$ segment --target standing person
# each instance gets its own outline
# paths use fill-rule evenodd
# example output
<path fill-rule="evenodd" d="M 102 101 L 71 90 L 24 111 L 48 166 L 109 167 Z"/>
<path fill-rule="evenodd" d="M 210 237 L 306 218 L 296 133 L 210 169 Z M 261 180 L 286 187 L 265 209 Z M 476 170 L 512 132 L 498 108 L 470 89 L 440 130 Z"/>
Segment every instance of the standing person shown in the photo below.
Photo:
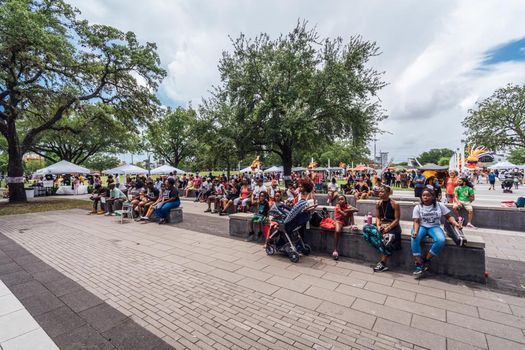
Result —
<path fill-rule="evenodd" d="M 414 196 L 420 198 L 422 193 L 425 186 L 426 177 L 423 175 L 421 170 L 417 170 L 417 173 L 413 180 L 414 186 Z"/>
<path fill-rule="evenodd" d="M 368 225 L 363 226 L 363 237 L 368 242 L 381 254 L 380 260 L 373 269 L 374 272 L 382 272 L 388 270 L 387 262 L 391 255 L 393 250 L 397 250 L 401 248 L 401 234 L 402 232 L 400 224 L 400 207 L 398 203 L 390 198 L 393 190 L 388 186 L 382 185 L 379 191 L 379 199 L 376 203 L 376 226 Z"/>
<path fill-rule="evenodd" d="M 176 180 L 172 177 L 167 178 L 167 186 L 163 194 L 164 199 L 162 203 L 159 203 L 155 209 L 155 216 L 160 218 L 159 224 L 164 224 L 169 215 L 171 209 L 179 207 L 180 205 L 179 191 L 175 186 Z"/>
<path fill-rule="evenodd" d="M 349 204 L 348 204 L 346 196 L 340 195 L 338 198 L 338 202 L 335 209 L 335 221 L 334 244 L 334 249 L 332 255 L 333 260 L 338 260 L 339 256 L 337 248 L 338 246 L 341 233 L 344 226 L 353 225 L 355 224 L 353 214 L 359 210 L 353 207 Z"/>
<path fill-rule="evenodd" d="M 459 180 L 457 171 L 453 170 L 449 172 L 449 176 L 446 181 L 446 195 L 447 203 L 452 203 L 454 202 L 455 194 L 455 188 L 456 188 L 458 184 L 458 180 Z"/>
<path fill-rule="evenodd" d="M 468 217 L 466 226 L 470 228 L 477 228 L 472 224 L 473 214 L 473 210 L 472 203 L 475 199 L 475 192 L 474 190 L 466 178 L 461 178 L 458 182 L 458 186 L 455 190 L 455 198 L 453 208 L 454 212 L 459 219 L 460 216 L 459 209 L 464 208 L 468 213 Z"/>
<path fill-rule="evenodd" d="M 489 190 L 495 190 L 495 184 L 497 176 L 494 172 L 492 169 L 488 175 Z"/>
<path fill-rule="evenodd" d="M 440 225 L 442 215 L 454 226 L 460 229 L 463 227 L 450 214 L 450 210 L 443 204 L 437 201 L 434 191 L 428 187 L 422 190 L 421 199 L 421 203 L 415 206 L 413 212 L 413 224 L 411 245 L 412 251 L 415 261 L 416 268 L 413 274 L 418 277 L 430 268 L 431 259 L 439 254 L 445 244 L 445 235 L 443 230 Z M 433 241 L 431 248 L 424 258 L 422 256 L 422 249 L 421 245 L 423 240 L 427 235 L 431 237 Z"/>

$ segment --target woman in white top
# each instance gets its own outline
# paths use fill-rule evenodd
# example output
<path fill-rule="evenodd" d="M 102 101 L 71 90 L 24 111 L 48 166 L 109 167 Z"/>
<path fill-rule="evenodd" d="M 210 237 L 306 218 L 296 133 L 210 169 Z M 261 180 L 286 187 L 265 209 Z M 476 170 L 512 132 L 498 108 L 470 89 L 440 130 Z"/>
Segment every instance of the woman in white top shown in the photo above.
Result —
<path fill-rule="evenodd" d="M 328 205 L 332 205 L 335 199 L 338 198 L 338 188 L 337 184 L 336 179 L 334 176 L 328 186 L 327 199 L 327 203 Z"/>
<path fill-rule="evenodd" d="M 430 268 L 430 262 L 433 257 L 437 256 L 445 244 L 445 235 L 443 230 L 440 225 L 442 215 L 453 225 L 461 229 L 461 225 L 456 221 L 454 217 L 450 215 L 450 210 L 444 205 L 436 200 L 436 195 L 433 189 L 429 188 L 425 188 L 422 193 L 421 198 L 421 203 L 415 206 L 413 212 L 413 224 L 411 246 L 413 255 L 415 259 L 416 267 L 414 275 L 418 276 Z M 422 256 L 421 245 L 423 240 L 427 235 L 431 237 L 433 241 L 431 248 L 423 260 Z"/>

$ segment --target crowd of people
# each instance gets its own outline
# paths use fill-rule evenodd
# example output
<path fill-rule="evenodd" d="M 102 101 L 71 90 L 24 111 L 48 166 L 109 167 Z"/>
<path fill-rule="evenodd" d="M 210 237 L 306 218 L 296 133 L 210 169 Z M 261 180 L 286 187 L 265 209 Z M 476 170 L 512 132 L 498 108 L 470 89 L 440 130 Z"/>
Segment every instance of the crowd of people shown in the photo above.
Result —
<path fill-rule="evenodd" d="M 100 177 L 93 177 L 93 213 L 111 215 L 126 201 L 131 207 L 136 220 L 147 222 L 154 216 L 160 219 L 159 223 L 164 223 L 171 209 L 180 206 L 180 195 L 197 202 L 205 203 L 205 213 L 224 215 L 237 212 L 253 212 L 248 240 L 264 240 L 273 226 L 272 211 L 284 212 L 303 207 L 302 202 L 307 201 L 311 204 L 303 206 L 311 210 L 320 204 L 316 196 L 319 188 L 327 193 L 327 204 L 334 205 L 334 233 L 332 257 L 337 260 L 341 234 L 345 226 L 357 230 L 354 216 L 359 210 L 348 203 L 347 194 L 352 194 L 357 199 L 377 198 L 374 219 L 367 222 L 362 229 L 364 239 L 377 249 L 380 258 L 373 270 L 379 272 L 388 270 L 388 260 L 401 246 L 401 208 L 397 201 L 391 198 L 397 179 L 366 172 L 349 174 L 342 185 L 340 179 L 324 177 L 321 187 L 317 186 L 315 173 L 295 173 L 283 187 L 275 175 L 250 174 L 206 176 L 184 174 L 180 176 L 172 174 L 154 179 L 146 176 L 128 177 L 123 184 L 118 183 L 118 178 L 109 177 L 106 186 L 102 185 Z M 441 226 L 441 217 L 445 218 L 452 226 L 462 229 L 463 225 L 473 228 L 473 203 L 475 199 L 475 189 L 469 178 L 451 170 L 447 179 L 427 178 L 419 171 L 408 176 L 406 186 L 414 188 L 414 196 L 419 198 L 420 203 L 414 206 L 412 214 L 413 222 L 411 247 L 416 268 L 414 272 L 416 276 L 428 271 L 431 261 L 442 251 L 445 241 L 445 234 Z M 421 252 L 421 243 L 427 235 L 434 242 L 427 253 Z M 441 202 L 441 186 L 445 193 L 444 202 L 452 204 L 452 211 Z M 462 210 L 466 215 L 466 222 L 462 221 Z M 401 188 L 405 184 L 401 179 Z"/>

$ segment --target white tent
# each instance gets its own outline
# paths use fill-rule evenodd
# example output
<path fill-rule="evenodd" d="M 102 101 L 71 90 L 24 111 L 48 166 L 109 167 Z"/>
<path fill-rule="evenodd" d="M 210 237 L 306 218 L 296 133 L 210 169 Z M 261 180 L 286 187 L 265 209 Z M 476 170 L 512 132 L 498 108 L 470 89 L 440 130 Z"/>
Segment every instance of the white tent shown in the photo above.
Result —
<path fill-rule="evenodd" d="M 258 169 L 252 170 L 251 166 L 249 166 L 245 168 L 240 170 L 240 173 L 254 172 L 258 173 L 256 172 L 262 172 L 262 170 Z"/>
<path fill-rule="evenodd" d="M 79 166 L 65 160 L 60 161 L 47 167 L 37 170 L 35 174 L 41 175 L 52 174 L 56 175 L 61 174 L 89 174 L 90 170 L 84 167 Z"/>
<path fill-rule="evenodd" d="M 120 175 L 121 174 L 144 174 L 148 173 L 148 171 L 144 169 L 134 165 L 128 164 L 126 164 L 121 166 L 103 171 L 103 173 L 110 174 Z"/>
<path fill-rule="evenodd" d="M 150 173 L 150 174 L 157 175 L 164 175 L 177 172 L 176 173 L 179 175 L 186 173 L 185 171 L 172 166 L 166 164 L 151 170 Z"/>
<path fill-rule="evenodd" d="M 490 169 L 499 169 L 497 170 L 506 169 L 513 169 L 517 167 L 516 165 L 511 163 L 507 161 L 502 161 L 504 162 L 499 162 L 493 165 L 488 167 Z"/>
<path fill-rule="evenodd" d="M 281 166 L 273 166 L 269 168 L 265 170 L 264 169 L 264 173 L 278 172 L 277 173 L 283 172 L 283 167 Z"/>
<path fill-rule="evenodd" d="M 517 168 L 521 170 L 525 170 L 525 164 L 521 164 L 523 165 L 517 165 Z"/>

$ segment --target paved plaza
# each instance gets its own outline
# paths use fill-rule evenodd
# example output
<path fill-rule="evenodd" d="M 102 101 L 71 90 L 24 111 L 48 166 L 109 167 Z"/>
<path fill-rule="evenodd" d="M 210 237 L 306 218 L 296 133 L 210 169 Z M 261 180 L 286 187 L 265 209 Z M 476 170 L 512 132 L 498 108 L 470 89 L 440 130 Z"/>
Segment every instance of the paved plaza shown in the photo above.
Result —
<path fill-rule="evenodd" d="M 227 219 L 199 214 L 203 207 L 185 201 L 185 220 L 184 227 L 134 223 L 119 224 L 115 218 L 88 215 L 80 210 L 0 217 L 1 248 L 17 246 L 28 251 L 27 260 L 41 261 L 56 271 L 44 273 L 32 263 L 27 265 L 21 264 L 23 272 L 0 261 L 0 277 L 15 294 L 25 289 L 16 287 L 36 280 L 43 283 L 42 290 L 19 297 L 31 313 L 35 312 L 31 305 L 51 292 L 62 302 L 46 304 L 35 319 L 49 319 L 63 308 L 73 311 L 80 343 L 96 339 L 108 349 L 161 348 L 172 346 L 177 349 L 419 349 L 525 349 L 525 297 L 494 291 L 480 284 L 436 278 L 417 281 L 410 274 L 391 272 L 375 275 L 367 265 L 345 260 L 337 262 L 322 256 L 303 257 L 298 264 L 291 264 L 286 258 L 266 256 L 261 245 L 233 239 L 226 236 Z M 71 327 L 57 327 L 50 321 L 41 326 L 62 349 L 71 337 Z M 52 283 L 59 275 L 68 279 L 69 283 Z M 102 322 L 96 318 L 107 313 L 112 316 Z M 215 225 L 196 226 L 215 219 Z M 215 226 L 219 231 L 206 233 Z M 93 334 L 85 335 L 87 326 Z"/>

